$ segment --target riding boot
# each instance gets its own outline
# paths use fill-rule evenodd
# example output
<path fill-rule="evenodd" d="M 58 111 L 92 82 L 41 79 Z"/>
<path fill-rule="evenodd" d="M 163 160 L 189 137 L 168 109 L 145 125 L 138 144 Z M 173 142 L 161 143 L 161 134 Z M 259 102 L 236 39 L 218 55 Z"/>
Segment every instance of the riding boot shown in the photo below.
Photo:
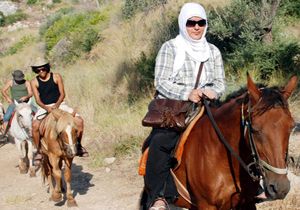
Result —
<path fill-rule="evenodd" d="M 7 123 L 4 133 L 0 136 L 0 140 L 4 142 L 7 142 L 8 140 L 8 133 L 10 126 L 10 125 L 11 124 Z"/>
<path fill-rule="evenodd" d="M 37 149 L 34 159 L 36 162 L 40 162 L 41 161 L 43 157 L 41 152 L 40 143 L 39 141 L 38 144 L 39 145 L 35 145 L 36 147 L 36 151 Z"/>
<path fill-rule="evenodd" d="M 78 138 L 77 145 L 77 154 L 76 155 L 80 157 L 88 157 L 89 155 L 89 154 L 85 148 L 81 145 L 81 139 L 79 140 Z"/>

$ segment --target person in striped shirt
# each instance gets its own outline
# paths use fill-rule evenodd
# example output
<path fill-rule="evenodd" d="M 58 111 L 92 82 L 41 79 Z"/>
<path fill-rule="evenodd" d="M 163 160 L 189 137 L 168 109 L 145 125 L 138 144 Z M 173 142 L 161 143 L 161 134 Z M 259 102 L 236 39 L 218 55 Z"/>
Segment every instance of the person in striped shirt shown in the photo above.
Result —
<path fill-rule="evenodd" d="M 179 27 L 179 33 L 176 38 L 170 40 L 164 43 L 158 53 L 156 59 L 154 84 L 159 98 L 165 98 L 189 101 L 196 103 L 200 102 L 204 94 L 210 99 L 217 99 L 221 97 L 225 90 L 225 76 L 222 58 L 220 51 L 216 46 L 208 42 L 205 37 L 208 26 L 208 22 L 205 10 L 199 3 L 187 3 L 182 6 L 178 19 Z M 150 210 L 159 210 L 167 208 L 167 203 L 175 201 L 178 194 L 173 180 L 169 172 L 173 165 L 173 161 L 172 152 L 175 147 L 180 134 L 179 132 L 171 129 L 163 128 L 153 128 L 147 140 L 149 147 L 149 154 L 147 162 L 146 173 L 144 180 L 146 189 L 149 197 L 147 204 Z M 204 64 L 198 87 L 194 89 L 196 78 L 201 62 L 205 63 Z"/>

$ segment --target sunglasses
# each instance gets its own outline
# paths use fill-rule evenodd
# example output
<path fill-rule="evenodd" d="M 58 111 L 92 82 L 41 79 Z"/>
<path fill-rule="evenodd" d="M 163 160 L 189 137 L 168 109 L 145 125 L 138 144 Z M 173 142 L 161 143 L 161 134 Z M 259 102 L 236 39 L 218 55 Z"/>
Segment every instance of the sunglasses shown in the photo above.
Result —
<path fill-rule="evenodd" d="M 37 68 L 37 72 L 42 72 L 48 70 L 44 67 L 40 67 L 42 68 Z"/>
<path fill-rule="evenodd" d="M 195 27 L 197 23 L 199 27 L 204 27 L 206 24 L 206 20 L 204 19 L 202 19 L 198 21 L 192 20 L 187 20 L 186 25 L 186 27 Z"/>

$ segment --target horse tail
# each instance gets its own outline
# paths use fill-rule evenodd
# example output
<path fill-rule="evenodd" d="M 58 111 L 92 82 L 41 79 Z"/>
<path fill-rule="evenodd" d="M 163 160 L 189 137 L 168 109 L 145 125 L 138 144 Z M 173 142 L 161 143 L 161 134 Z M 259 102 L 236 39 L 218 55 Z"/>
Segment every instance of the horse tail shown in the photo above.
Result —
<path fill-rule="evenodd" d="M 50 172 L 51 170 L 48 157 L 47 155 L 43 155 L 43 156 L 41 164 L 41 173 L 43 184 L 47 183 L 45 182 L 48 181 L 48 177 L 51 173 Z"/>

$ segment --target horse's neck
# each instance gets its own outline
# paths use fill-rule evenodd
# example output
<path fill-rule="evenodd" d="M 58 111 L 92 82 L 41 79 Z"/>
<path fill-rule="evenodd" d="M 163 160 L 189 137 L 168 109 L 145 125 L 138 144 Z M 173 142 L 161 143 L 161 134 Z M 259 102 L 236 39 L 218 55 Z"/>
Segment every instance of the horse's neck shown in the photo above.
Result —
<path fill-rule="evenodd" d="M 223 104 L 225 105 L 216 110 L 214 116 L 215 116 L 215 120 L 220 128 L 224 136 L 228 142 L 228 143 L 232 144 L 236 144 L 241 138 L 243 134 L 242 135 L 241 128 L 241 106 L 232 102 L 233 103 Z"/>

